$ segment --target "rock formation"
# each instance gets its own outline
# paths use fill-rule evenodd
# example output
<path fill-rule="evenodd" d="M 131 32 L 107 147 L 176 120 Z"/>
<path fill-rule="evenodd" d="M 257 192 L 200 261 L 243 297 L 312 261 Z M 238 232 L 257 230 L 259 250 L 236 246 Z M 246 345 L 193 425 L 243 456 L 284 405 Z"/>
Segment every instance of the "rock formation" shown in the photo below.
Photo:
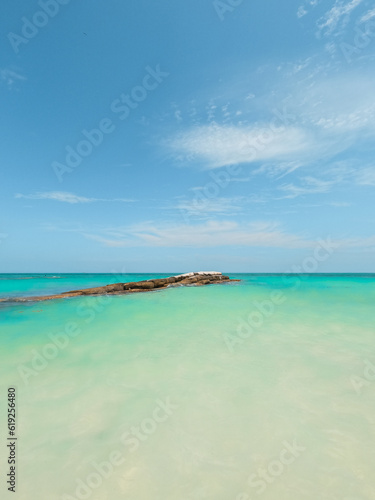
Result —
<path fill-rule="evenodd" d="M 0 299 L 0 302 L 9 301 L 39 301 L 80 296 L 111 295 L 118 295 L 139 292 L 143 292 L 170 287 L 183 286 L 200 286 L 240 280 L 233 280 L 219 272 L 192 272 L 166 278 L 146 280 L 137 282 L 121 283 L 112 284 L 98 287 L 72 291 L 55 295 L 17 298 L 11 299 Z"/>

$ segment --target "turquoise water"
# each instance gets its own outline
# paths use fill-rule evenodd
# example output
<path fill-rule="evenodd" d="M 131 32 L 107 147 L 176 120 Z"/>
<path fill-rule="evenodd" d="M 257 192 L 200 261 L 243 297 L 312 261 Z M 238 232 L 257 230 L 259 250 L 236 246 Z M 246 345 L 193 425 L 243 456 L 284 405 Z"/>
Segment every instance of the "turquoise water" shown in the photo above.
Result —
<path fill-rule="evenodd" d="M 204 287 L 182 287 L 126 296 L 84 297 L 36 303 L 7 303 L 0 308 L 1 348 L 0 376 L 2 393 L 0 415 L 6 415 L 5 398 L 7 386 L 17 386 L 18 414 L 18 490 L 15 498 L 26 500 L 66 500 L 89 498 L 93 500 L 254 500 L 373 500 L 375 496 L 375 275 L 345 275 L 286 277 L 275 275 L 231 275 L 242 282 Z M 52 293 L 113 282 L 151 278 L 157 275 L 130 275 L 122 277 L 110 275 L 11 275 L 0 275 L 0 297 Z M 7 428 L 3 417 L 0 422 L 3 437 Z"/>

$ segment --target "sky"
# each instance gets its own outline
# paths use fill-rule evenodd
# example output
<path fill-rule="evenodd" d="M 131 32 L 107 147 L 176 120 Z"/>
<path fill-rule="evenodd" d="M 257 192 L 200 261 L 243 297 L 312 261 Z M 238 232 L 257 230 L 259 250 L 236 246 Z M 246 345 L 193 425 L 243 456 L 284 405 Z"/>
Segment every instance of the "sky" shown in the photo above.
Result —
<path fill-rule="evenodd" d="M 0 185 L 0 272 L 146 272 L 184 272 L 204 270 L 231 272 L 375 272 L 374 196 L 375 192 L 375 10 L 373 2 L 362 0 L 152 0 L 38 0 L 3 0 L 0 21 L 1 170 Z"/>

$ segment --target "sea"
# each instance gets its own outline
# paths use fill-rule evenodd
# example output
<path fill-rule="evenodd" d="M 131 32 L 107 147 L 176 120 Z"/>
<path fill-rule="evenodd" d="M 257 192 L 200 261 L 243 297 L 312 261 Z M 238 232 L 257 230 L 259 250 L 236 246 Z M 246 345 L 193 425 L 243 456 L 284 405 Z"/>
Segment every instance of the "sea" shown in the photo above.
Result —
<path fill-rule="evenodd" d="M 129 295 L 67 298 L 42 302 L 14 302 L 14 298 L 51 294 L 112 283 L 165 277 L 169 274 L 0 274 L 0 298 L 10 299 L 0 304 L 0 420 L 1 452 L 0 497 L 31 500 L 375 500 L 375 274 L 306 275 L 228 274 L 241 281 L 198 287 L 182 286 Z M 14 444 L 16 494 L 8 492 L 9 442 Z M 11 437 L 7 419 L 9 394 L 13 394 L 16 422 Z"/>

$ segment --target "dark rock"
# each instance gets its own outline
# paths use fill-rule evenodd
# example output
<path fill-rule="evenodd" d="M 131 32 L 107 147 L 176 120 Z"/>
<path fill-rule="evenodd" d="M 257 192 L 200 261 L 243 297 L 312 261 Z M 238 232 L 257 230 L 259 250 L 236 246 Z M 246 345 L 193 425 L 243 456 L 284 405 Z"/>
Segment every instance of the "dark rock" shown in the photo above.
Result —
<path fill-rule="evenodd" d="M 175 278 L 176 282 L 178 282 L 182 281 L 185 277 L 181 276 L 176 276 Z"/>
<path fill-rule="evenodd" d="M 90 295 L 105 294 L 106 292 L 106 287 L 97 287 L 95 288 L 91 288 L 82 290 L 79 292 L 82 292 L 82 295 Z"/>
<path fill-rule="evenodd" d="M 207 285 L 213 283 L 210 280 L 206 279 L 201 279 L 203 280 L 199 280 L 197 283 L 197 286 L 202 286 Z"/>
<path fill-rule="evenodd" d="M 184 279 L 179 282 L 181 284 L 194 284 L 198 282 L 198 279 L 195 277 L 189 277 Z"/>
<path fill-rule="evenodd" d="M 153 279 L 154 285 L 155 288 L 159 288 L 164 286 L 168 283 L 167 280 L 168 279 L 155 279 L 154 281 Z"/>
<path fill-rule="evenodd" d="M 145 289 L 153 289 L 154 287 L 154 282 L 152 281 L 142 281 L 135 284 L 138 285 L 134 288 Z"/>
<path fill-rule="evenodd" d="M 122 283 L 116 283 L 118 284 L 108 285 L 106 286 L 107 292 L 112 293 L 124 291 L 124 284 Z"/>
<path fill-rule="evenodd" d="M 134 289 L 132 288 L 137 288 L 138 283 L 134 282 L 130 282 L 128 283 L 124 283 L 123 285 L 123 289 L 125 290 Z"/>
<path fill-rule="evenodd" d="M 176 283 L 177 279 L 174 277 L 168 277 L 170 278 L 166 278 L 165 280 L 167 284 L 171 284 Z"/>

